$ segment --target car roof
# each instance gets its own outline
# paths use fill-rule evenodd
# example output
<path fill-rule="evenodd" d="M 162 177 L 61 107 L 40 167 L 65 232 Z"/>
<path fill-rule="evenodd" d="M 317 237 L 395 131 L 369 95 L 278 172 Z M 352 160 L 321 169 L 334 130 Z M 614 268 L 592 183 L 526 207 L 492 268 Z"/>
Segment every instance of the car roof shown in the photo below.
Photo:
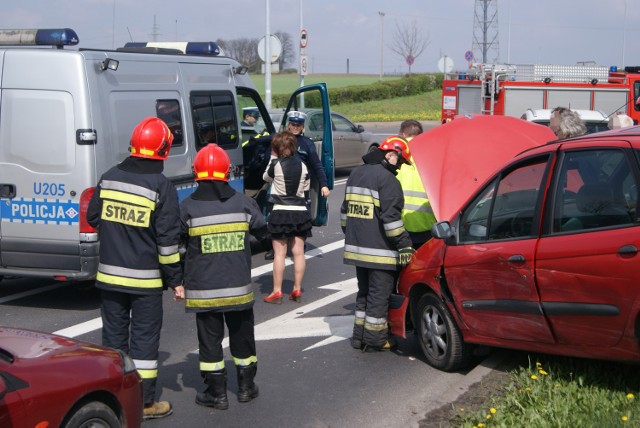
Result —
<path fill-rule="evenodd" d="M 596 110 L 570 109 L 578 114 L 581 119 L 585 121 L 607 121 L 609 117 L 600 111 Z M 527 109 L 527 111 L 523 114 L 522 118 L 530 121 L 545 120 L 550 120 L 551 113 L 554 109 Z"/>

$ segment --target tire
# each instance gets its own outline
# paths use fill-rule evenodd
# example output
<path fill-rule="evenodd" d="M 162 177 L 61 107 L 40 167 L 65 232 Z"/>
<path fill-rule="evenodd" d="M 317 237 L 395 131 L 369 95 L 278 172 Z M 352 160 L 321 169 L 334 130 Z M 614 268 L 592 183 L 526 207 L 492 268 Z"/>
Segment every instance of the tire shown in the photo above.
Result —
<path fill-rule="evenodd" d="M 106 428 L 120 428 L 121 426 L 119 419 L 109 406 L 101 402 L 94 401 L 86 404 L 81 407 L 67 417 L 67 422 L 62 424 L 62 428 L 97 428 L 101 427 Z"/>
<path fill-rule="evenodd" d="M 438 297 L 431 293 L 427 293 L 420 300 L 417 307 L 416 324 L 419 343 L 428 363 L 432 366 L 443 371 L 456 371 L 463 368 L 469 363 L 471 355 L 471 347 L 464 343 L 462 336 L 449 310 Z"/>

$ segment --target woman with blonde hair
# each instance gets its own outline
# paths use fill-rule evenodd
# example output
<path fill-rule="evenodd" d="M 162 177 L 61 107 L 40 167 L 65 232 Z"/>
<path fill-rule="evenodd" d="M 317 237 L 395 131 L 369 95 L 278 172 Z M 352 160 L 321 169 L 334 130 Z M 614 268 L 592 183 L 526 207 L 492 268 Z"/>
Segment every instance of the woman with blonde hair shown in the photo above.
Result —
<path fill-rule="evenodd" d="M 282 285 L 285 267 L 285 258 L 290 241 L 294 267 L 294 284 L 289 299 L 295 302 L 300 303 L 302 294 L 301 285 L 306 267 L 306 262 L 304 252 L 304 243 L 306 238 L 311 236 L 312 221 L 306 202 L 310 186 L 310 180 L 307 168 L 303 162 L 296 156 L 297 144 L 295 135 L 288 131 L 284 131 L 274 136 L 271 143 L 272 150 L 271 161 L 263 176 L 265 181 L 272 183 L 269 201 L 273 206 L 268 221 L 268 227 L 272 240 L 274 253 L 273 270 L 273 291 L 263 299 L 266 303 L 282 304 Z"/>

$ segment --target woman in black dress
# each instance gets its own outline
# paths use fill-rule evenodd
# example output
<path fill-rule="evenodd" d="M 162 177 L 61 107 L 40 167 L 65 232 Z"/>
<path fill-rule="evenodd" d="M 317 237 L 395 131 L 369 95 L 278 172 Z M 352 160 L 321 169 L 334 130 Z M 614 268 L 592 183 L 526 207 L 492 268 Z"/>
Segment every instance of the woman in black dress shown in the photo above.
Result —
<path fill-rule="evenodd" d="M 290 131 L 285 131 L 274 136 L 271 143 L 272 151 L 272 159 L 263 176 L 265 181 L 272 183 L 269 201 L 273 206 L 268 222 L 268 228 L 272 238 L 274 252 L 273 271 L 273 290 L 271 294 L 263 299 L 266 303 L 282 304 L 282 285 L 285 267 L 285 259 L 289 241 L 294 264 L 294 286 L 289 298 L 295 302 L 301 302 L 301 285 L 306 266 L 304 251 L 304 243 L 306 238 L 311 236 L 312 221 L 306 202 L 310 186 L 309 174 L 306 165 L 295 155 L 297 148 L 296 138 Z"/>

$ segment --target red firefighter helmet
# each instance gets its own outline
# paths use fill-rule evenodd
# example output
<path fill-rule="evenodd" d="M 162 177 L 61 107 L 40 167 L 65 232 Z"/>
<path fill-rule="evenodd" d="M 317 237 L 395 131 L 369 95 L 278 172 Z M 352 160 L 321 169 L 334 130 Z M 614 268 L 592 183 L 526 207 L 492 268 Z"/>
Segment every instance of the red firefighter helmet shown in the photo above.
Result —
<path fill-rule="evenodd" d="M 391 136 L 384 140 L 379 146 L 379 150 L 386 151 L 395 151 L 404 163 L 411 165 L 411 156 L 408 145 L 407 141 L 401 137 L 397 136 Z"/>
<path fill-rule="evenodd" d="M 228 182 L 228 175 L 230 167 L 230 160 L 225 150 L 216 144 L 211 142 L 201 149 L 195 156 L 193 167 L 196 175 L 195 180 L 216 180 Z"/>
<path fill-rule="evenodd" d="M 150 117 L 141 121 L 134 129 L 131 137 L 130 146 L 131 156 L 136 157 L 160 160 L 166 160 L 168 156 L 173 140 L 173 136 L 165 122 L 156 117 Z"/>

